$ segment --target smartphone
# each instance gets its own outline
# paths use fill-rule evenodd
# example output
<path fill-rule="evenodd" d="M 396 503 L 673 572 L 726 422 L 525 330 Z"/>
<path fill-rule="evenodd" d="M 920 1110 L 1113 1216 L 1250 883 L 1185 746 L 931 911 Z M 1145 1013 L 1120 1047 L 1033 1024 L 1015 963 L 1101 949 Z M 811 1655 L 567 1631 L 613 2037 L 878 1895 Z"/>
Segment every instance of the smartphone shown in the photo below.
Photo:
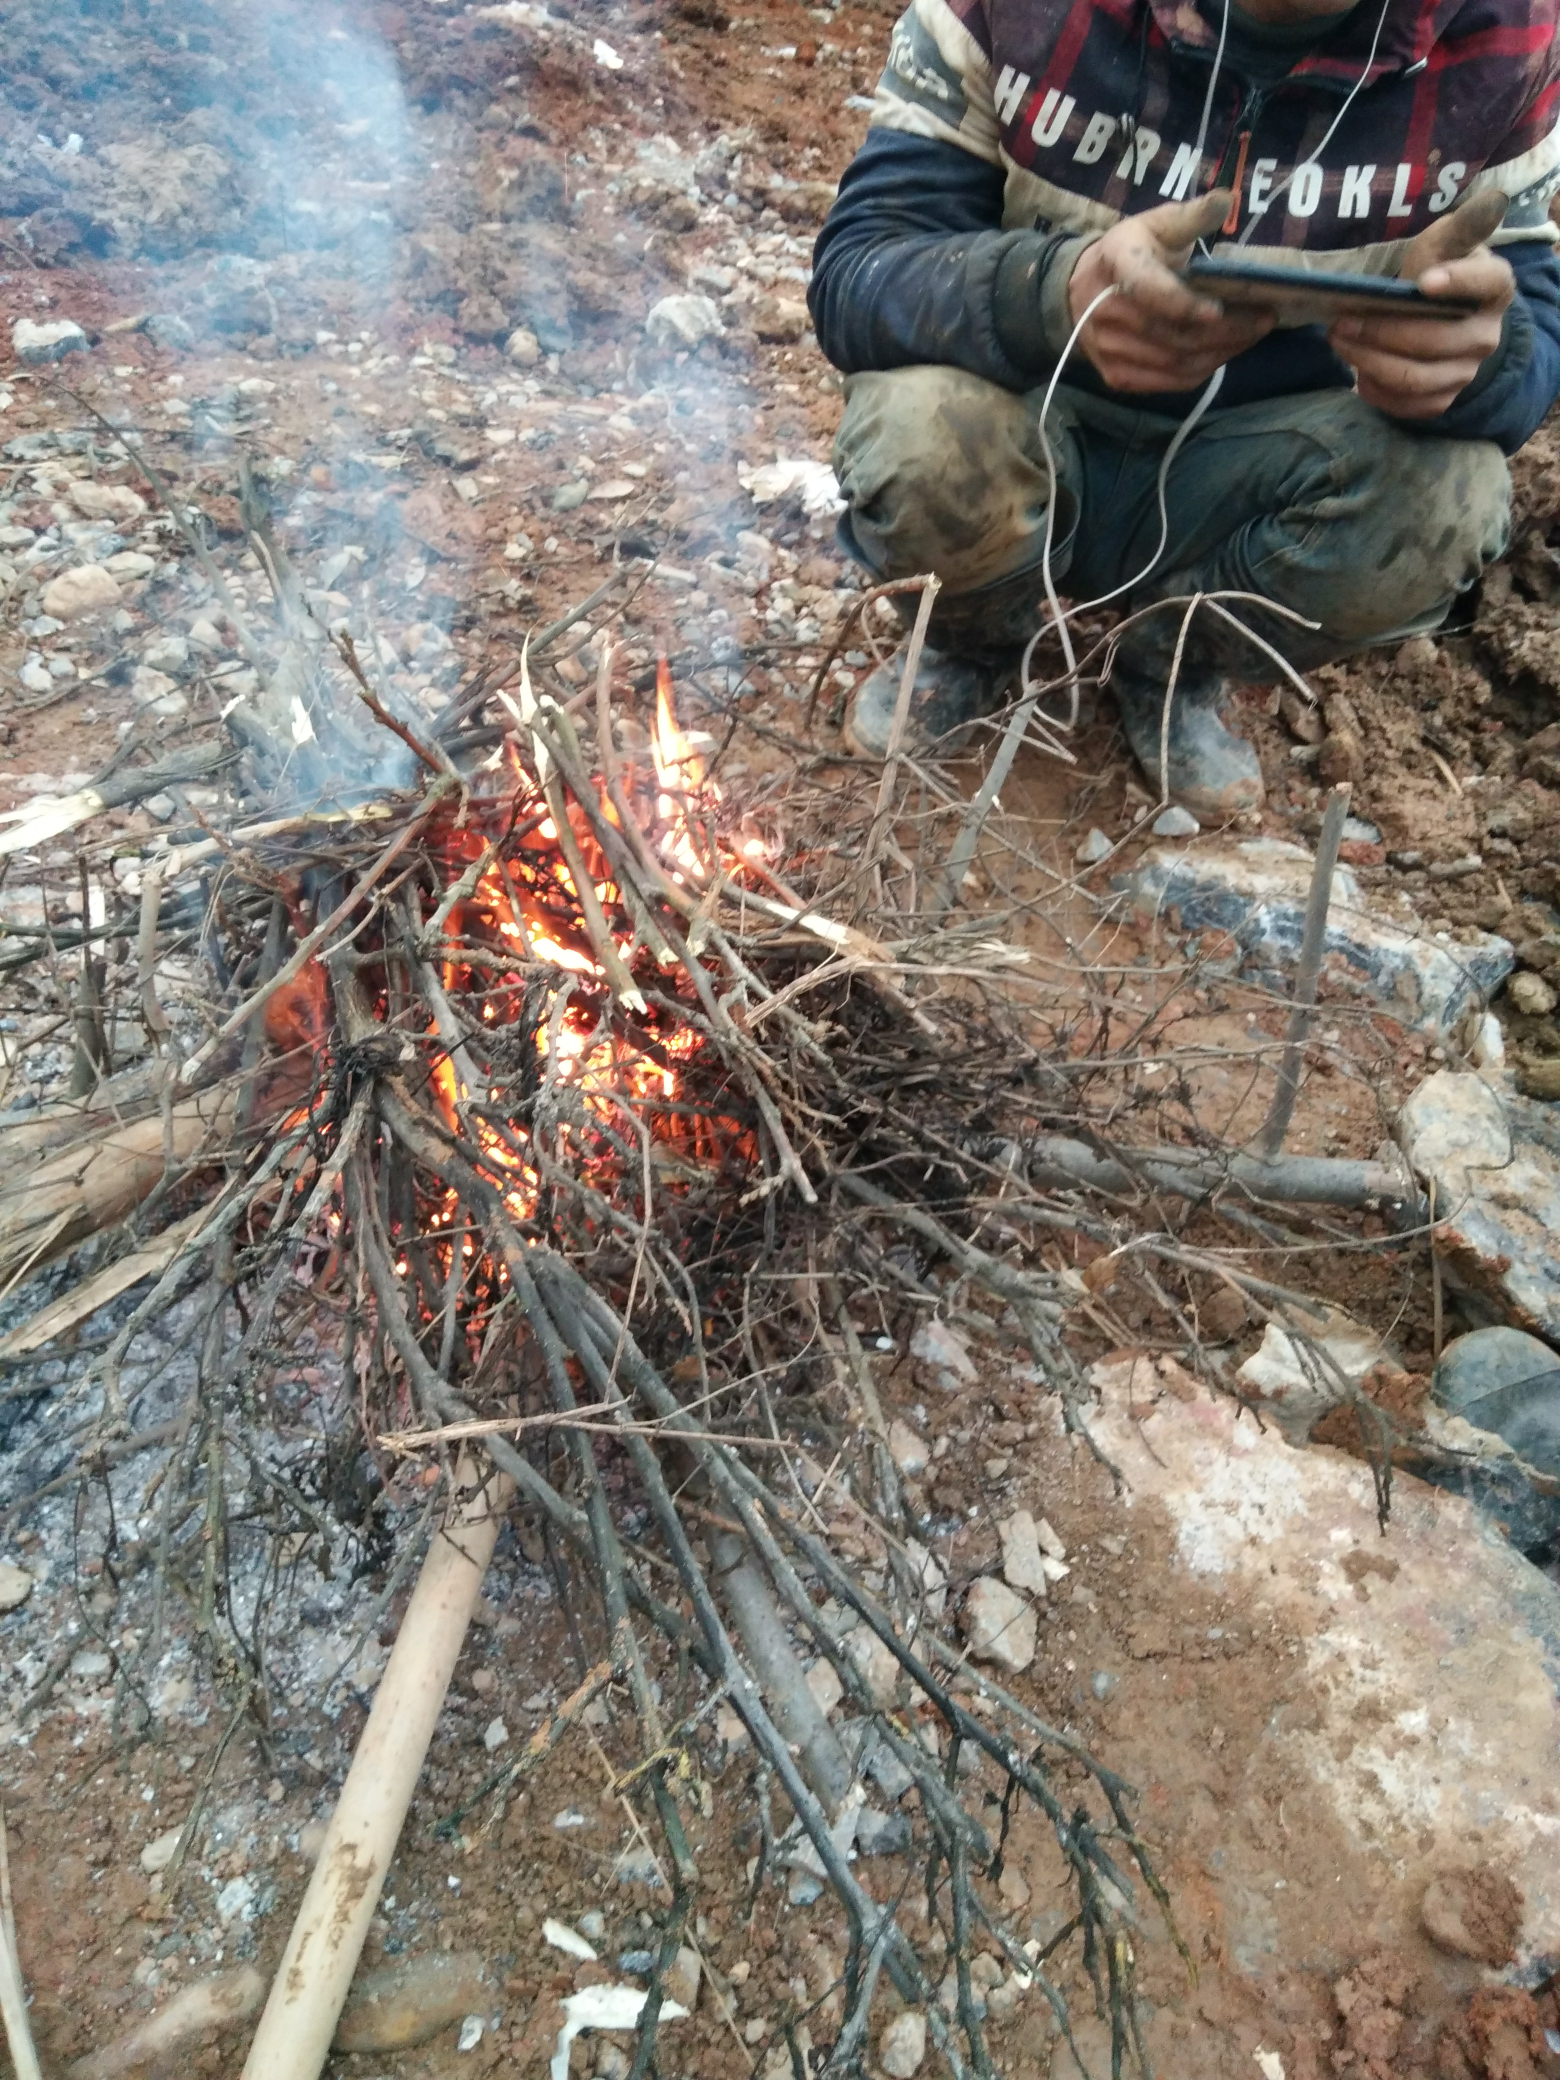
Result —
<path fill-rule="evenodd" d="M 1288 324 L 1329 324 L 1340 318 L 1386 316 L 1443 320 L 1473 313 L 1481 307 L 1474 299 L 1426 295 L 1416 283 L 1393 277 L 1320 272 L 1194 255 L 1182 272 L 1182 280 L 1226 306 L 1272 309 Z"/>

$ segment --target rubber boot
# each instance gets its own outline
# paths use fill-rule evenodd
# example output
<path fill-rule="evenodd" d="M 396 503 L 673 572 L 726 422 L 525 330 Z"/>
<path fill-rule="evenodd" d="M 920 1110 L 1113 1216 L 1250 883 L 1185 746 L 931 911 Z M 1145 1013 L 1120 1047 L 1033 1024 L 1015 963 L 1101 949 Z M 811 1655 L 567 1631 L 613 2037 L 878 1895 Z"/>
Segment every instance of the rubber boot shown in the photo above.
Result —
<path fill-rule="evenodd" d="M 1180 679 L 1171 703 L 1168 742 L 1168 775 L 1161 775 L 1160 760 L 1166 685 L 1155 676 L 1135 672 L 1118 658 L 1108 682 L 1131 750 L 1152 785 L 1205 821 L 1219 822 L 1262 806 L 1265 786 L 1257 753 L 1248 740 L 1228 727 L 1220 711 L 1230 700 L 1229 683 L 1220 677 Z"/>
<path fill-rule="evenodd" d="M 912 756 L 949 756 L 963 746 L 977 722 L 1001 709 L 1022 657 L 1021 650 L 994 657 L 951 656 L 926 646 L 922 651 L 899 748 Z M 858 757 L 886 758 L 906 660 L 907 644 L 903 644 L 886 663 L 872 672 L 857 688 L 844 723 L 847 745 Z"/>

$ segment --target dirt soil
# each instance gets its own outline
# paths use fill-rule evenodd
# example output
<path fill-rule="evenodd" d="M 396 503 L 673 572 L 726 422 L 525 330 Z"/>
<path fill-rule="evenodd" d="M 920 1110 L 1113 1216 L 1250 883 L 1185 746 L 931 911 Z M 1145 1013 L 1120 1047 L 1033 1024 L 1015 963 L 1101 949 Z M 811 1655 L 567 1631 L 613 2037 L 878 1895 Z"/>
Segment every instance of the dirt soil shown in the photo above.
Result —
<path fill-rule="evenodd" d="M 825 461 L 841 394 L 801 311 L 813 233 L 856 142 L 895 8 L 867 0 L 529 4 L 238 8 L 224 0 L 14 0 L 0 85 L 0 303 L 7 318 L 80 323 L 92 351 L 0 377 L 0 809 L 209 734 L 246 673 L 233 614 L 265 591 L 239 522 L 238 452 L 248 453 L 321 618 L 348 618 L 398 694 L 435 711 L 460 677 L 591 594 L 615 549 L 662 557 L 620 628 L 642 695 L 661 646 L 711 720 L 737 700 L 779 760 L 826 754 L 853 785 L 837 736 L 807 735 L 804 700 L 858 581 L 794 494 L 757 504 L 742 479 L 778 457 Z M 925 1485 L 955 1589 L 994 1560 L 993 1515 L 1029 1505 L 1061 1534 L 1073 1572 L 1042 1608 L 1042 1650 L 1019 1691 L 1134 1783 L 1190 1962 L 1146 1912 L 1137 1967 L 1156 2070 L 1168 2080 L 1531 2080 L 1560 2072 L 1555 1995 L 1502 1980 L 1522 1911 L 1472 1840 L 1447 1844 L 1442 1919 L 1405 1920 L 1390 1855 L 1339 1830 L 1273 1772 L 1263 1729 L 1314 1712 L 1300 1641 L 1261 1627 L 1181 1570 L 1169 1528 L 1143 1507 L 1126 1523 L 1106 1473 L 1066 1439 L 1017 1355 L 984 1323 L 981 1386 L 933 1397 L 894 1348 L 876 1361 L 884 1401 L 932 1444 Z M 146 1741 L 126 1737 L 111 1695 L 109 1647 L 130 1622 L 98 1499 L 0 1523 L 0 1552 L 36 1578 L 29 1601 L 1 1621 L 0 1764 L 21 1955 L 51 2076 L 218 1970 L 274 1962 L 404 1603 L 385 1552 L 297 1556 L 287 1609 L 294 1650 L 263 1741 L 191 1653 L 183 1615 Z M 481 2038 L 461 2051 L 452 2014 L 420 2045 L 336 2057 L 331 2072 L 374 2080 L 545 2069 L 563 1993 L 602 1975 L 543 1943 L 541 1920 L 600 1916 L 593 1944 L 614 1975 L 637 1970 L 664 1893 L 631 1857 L 638 1815 L 605 1788 L 633 1748 L 603 1716 L 512 1797 L 490 1797 L 439 1836 L 599 1649 L 596 1623 L 521 1520 L 505 1535 L 369 1945 L 370 1965 L 469 1953 Z M 1325 784 L 1348 777 L 1371 836 L 1347 849 L 1364 885 L 1405 890 L 1430 929 L 1501 931 L 1527 966 L 1560 987 L 1560 434 L 1545 429 L 1518 463 L 1518 534 L 1451 634 L 1320 674 L 1322 726 L 1250 701 L 1273 791 L 1263 830 L 1312 836 Z M 667 2075 L 788 2074 L 780 2018 L 804 2014 L 819 2047 L 838 2008 L 839 1916 L 746 1887 L 758 1840 L 743 1753 L 711 1736 L 690 1752 L 687 1797 L 707 1987 L 694 2016 L 662 2038 Z M 1282 1028 L 1282 1008 L 1213 974 L 1164 1001 L 1162 940 L 1089 910 L 1118 1016 L 1148 1013 L 1138 1096 L 1239 1134 L 1264 1098 L 1231 1055 Z M 1423 1038 L 1348 1006 L 1319 1035 L 1293 1147 L 1367 1156 L 1431 1051 Z M 1123 828 L 1136 786 L 1107 712 L 1087 729 L 1078 776 L 1032 765 L 1014 780 L 1064 863 L 1090 825 Z M 1338 1250 L 1310 1267 L 1336 1301 L 1395 1327 L 1404 1364 L 1422 1378 L 1431 1343 L 1429 1284 L 1387 1253 Z M 69 1069 L 68 1033 L 21 973 L 0 1018 L 7 1106 L 36 1105 Z M 145 842 L 223 801 L 221 782 L 100 818 L 117 845 L 109 899 L 135 902 Z M 12 863 L 0 899 L 8 928 L 81 914 L 74 854 L 62 846 Z M 1016 2080 L 1077 2070 L 1037 1993 L 991 2020 L 996 2068 Z M 1024 1821 L 1003 1882 L 1043 1943 L 1057 1932 L 1058 1852 Z M 40 599 L 57 572 L 88 557 L 114 572 L 118 604 L 63 623 Z M 103 425 L 131 436 L 217 562 L 225 598 Z M 7 1501 L 49 1477 L 32 1403 L 0 1439 L 16 1455 Z M 1096 1355 L 1153 1327 L 1099 1292 L 1079 1330 Z M 236 2071 L 241 2038 L 211 2029 L 161 2068 L 177 2074 Z M 1108 2041 L 1079 1970 L 1062 1970 L 1090 2071 L 1108 2069 Z M 668 296 L 704 299 L 713 328 L 694 346 L 645 320 Z M 1521 1059 L 1560 1057 L 1552 1014 L 1508 1013 Z M 201 1031 L 195 963 L 159 973 L 170 1015 Z M 1240 1356 L 1257 1330 L 1210 1286 L 1207 1332 Z M 151 1872 L 142 1851 L 197 1814 L 182 1871 Z M 1309 1903 L 1279 1955 L 1262 1902 L 1280 1889 Z M 328 1696 L 310 1629 L 357 1656 Z M 851 648 L 823 687 L 823 716 L 870 662 Z M 605 2039 L 579 2041 L 572 2071 L 621 2072 Z M 910 1882 L 887 1858 L 860 1866 L 875 1892 Z M 583 687 L 595 664 L 589 630 L 571 675 Z"/>

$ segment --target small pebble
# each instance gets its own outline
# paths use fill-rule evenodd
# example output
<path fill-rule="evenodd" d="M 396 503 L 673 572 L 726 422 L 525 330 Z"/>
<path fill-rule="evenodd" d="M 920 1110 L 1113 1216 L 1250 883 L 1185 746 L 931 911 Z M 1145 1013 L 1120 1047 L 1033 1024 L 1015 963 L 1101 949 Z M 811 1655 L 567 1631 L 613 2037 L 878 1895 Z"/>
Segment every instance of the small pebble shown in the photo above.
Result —
<path fill-rule="evenodd" d="M 1103 1670 L 1096 1670 L 1090 1677 L 1090 1688 L 1096 1699 L 1103 1701 L 1109 1698 L 1118 1686 L 1119 1678 L 1110 1672 Z"/>
<path fill-rule="evenodd" d="M 1101 829 L 1092 827 L 1074 854 L 1074 858 L 1077 863 L 1088 865 L 1097 864 L 1106 858 L 1113 849 L 1113 842 Z"/>
<path fill-rule="evenodd" d="M 1535 973 L 1524 971 L 1513 975 L 1507 983 L 1506 994 L 1513 1008 L 1523 1016 L 1546 1017 L 1555 1010 L 1557 999 L 1557 992 L 1544 978 Z"/>
<path fill-rule="evenodd" d="M 456 2048 L 458 2052 L 465 2053 L 474 2050 L 481 2042 L 485 2029 L 484 2017 L 477 2014 L 468 2014 L 462 2020 L 457 2040 Z"/>
<path fill-rule="evenodd" d="M 483 1737 L 484 1746 L 489 1752 L 493 1752 L 506 1743 L 509 1737 L 508 1730 L 502 1718 L 494 1718 L 485 1729 Z"/>
<path fill-rule="evenodd" d="M 1163 837 L 1189 837 L 1199 834 L 1202 826 L 1191 813 L 1179 804 L 1171 804 L 1153 823 L 1152 830 L 1155 835 Z"/>
<path fill-rule="evenodd" d="M 606 1932 L 606 1918 L 600 1910 L 591 1909 L 579 1917 L 578 1926 L 581 1934 L 594 1942 L 602 1939 Z"/>

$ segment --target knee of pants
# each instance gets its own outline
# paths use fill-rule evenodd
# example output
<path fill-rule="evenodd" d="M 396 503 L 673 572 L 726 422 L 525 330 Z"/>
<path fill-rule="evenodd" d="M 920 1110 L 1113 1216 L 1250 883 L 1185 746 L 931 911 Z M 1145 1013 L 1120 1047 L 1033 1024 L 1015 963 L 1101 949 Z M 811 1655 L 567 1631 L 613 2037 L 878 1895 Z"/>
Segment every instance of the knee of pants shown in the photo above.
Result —
<path fill-rule="evenodd" d="M 1036 454 L 1023 399 L 964 371 L 945 367 L 919 367 L 850 377 L 833 459 L 855 542 L 870 565 L 886 578 L 905 577 L 933 570 L 954 593 L 976 590 L 1035 562 L 1045 522 L 1047 474 Z"/>
<path fill-rule="evenodd" d="M 1506 459 L 1492 442 L 1413 434 L 1377 417 L 1378 439 L 1364 443 L 1359 484 L 1360 518 L 1367 519 L 1346 561 L 1349 578 L 1340 586 L 1336 614 L 1325 617 L 1339 635 L 1363 641 L 1417 621 L 1433 624 L 1504 550 L 1509 537 L 1511 481 Z"/>

